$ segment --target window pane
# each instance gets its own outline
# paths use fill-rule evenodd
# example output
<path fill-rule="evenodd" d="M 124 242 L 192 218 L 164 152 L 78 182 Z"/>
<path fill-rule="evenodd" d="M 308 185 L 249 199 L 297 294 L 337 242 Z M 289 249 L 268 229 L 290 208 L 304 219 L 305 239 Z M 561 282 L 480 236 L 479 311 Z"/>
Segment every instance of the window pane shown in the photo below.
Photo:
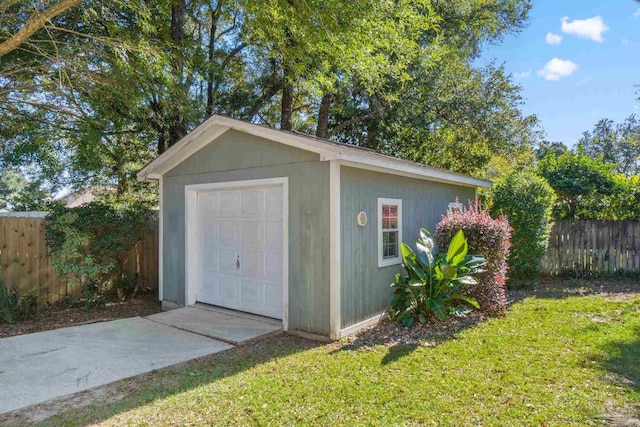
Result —
<path fill-rule="evenodd" d="M 383 205 L 382 208 L 382 217 L 389 217 L 390 206 L 386 205 Z"/>
<path fill-rule="evenodd" d="M 397 245 L 393 244 L 388 246 L 388 257 L 396 257 L 397 255 Z"/>
<path fill-rule="evenodd" d="M 399 247 L 398 242 L 398 231 L 392 231 L 390 232 L 383 232 L 383 258 L 394 258 L 398 256 L 399 250 L 398 252 Z"/>
<path fill-rule="evenodd" d="M 390 227 L 390 219 L 386 218 L 383 218 L 382 221 L 382 228 L 383 230 L 391 228 Z"/>
<path fill-rule="evenodd" d="M 397 218 L 398 214 L 398 207 L 394 205 L 395 206 L 389 206 L 389 216 L 392 217 Z"/>
<path fill-rule="evenodd" d="M 398 219 L 397 217 L 395 218 L 391 218 L 387 220 L 388 222 L 389 227 L 386 228 L 389 228 L 398 229 Z"/>

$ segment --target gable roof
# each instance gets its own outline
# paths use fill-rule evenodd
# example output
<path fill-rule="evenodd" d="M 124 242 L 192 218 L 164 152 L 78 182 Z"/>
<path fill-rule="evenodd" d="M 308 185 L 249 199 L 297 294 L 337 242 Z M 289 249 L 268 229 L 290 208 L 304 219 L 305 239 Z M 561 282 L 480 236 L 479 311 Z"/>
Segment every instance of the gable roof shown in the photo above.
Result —
<path fill-rule="evenodd" d="M 472 187 L 492 188 L 491 182 L 467 175 L 404 160 L 369 149 L 296 132 L 289 132 L 247 122 L 216 114 L 212 116 L 188 134 L 185 137 L 139 171 L 137 176 L 139 180 L 152 181 L 157 180 L 174 167 L 231 129 L 264 138 L 276 142 L 319 154 L 321 161 L 339 160 L 342 165 L 409 177 Z"/>

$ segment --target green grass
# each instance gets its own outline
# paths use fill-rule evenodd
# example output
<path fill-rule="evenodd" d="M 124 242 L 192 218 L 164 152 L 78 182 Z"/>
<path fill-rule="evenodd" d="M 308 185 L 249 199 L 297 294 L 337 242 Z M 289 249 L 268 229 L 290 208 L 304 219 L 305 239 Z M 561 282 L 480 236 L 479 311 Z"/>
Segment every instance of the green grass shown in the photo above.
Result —
<path fill-rule="evenodd" d="M 148 375 L 137 381 L 134 393 L 119 402 L 72 410 L 45 421 L 42 425 L 82 425 L 92 422 L 114 425 L 474 425 L 494 426 L 515 425 L 579 426 L 604 423 L 606 414 L 638 415 L 640 396 L 640 298 L 606 298 L 599 295 L 559 299 L 529 298 L 514 305 L 507 316 L 482 323 L 435 347 L 378 347 L 372 350 L 340 350 L 339 346 L 314 343 L 293 337 L 279 337 L 252 348 L 239 349 Z"/>

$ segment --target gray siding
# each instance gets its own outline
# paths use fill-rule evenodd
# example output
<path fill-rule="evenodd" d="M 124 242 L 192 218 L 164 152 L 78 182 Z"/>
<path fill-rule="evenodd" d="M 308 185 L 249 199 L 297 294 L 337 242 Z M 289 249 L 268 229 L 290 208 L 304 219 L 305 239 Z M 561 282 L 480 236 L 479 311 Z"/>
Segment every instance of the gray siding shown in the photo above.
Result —
<path fill-rule="evenodd" d="M 415 241 L 419 236 L 419 230 L 423 227 L 433 232 L 442 215 L 446 214 L 448 204 L 458 197 L 463 204 L 474 198 L 475 188 L 465 187 L 403 177 L 341 166 L 341 317 L 342 329 L 368 319 L 382 312 L 387 308 L 391 292 L 389 286 L 394 280 L 396 273 L 402 271 L 401 265 L 378 268 L 378 229 L 377 199 L 380 197 L 402 199 L 403 225 L 403 241 L 415 249 Z M 356 217 L 361 210 L 368 214 L 368 223 L 363 227 L 357 226 Z"/>
<path fill-rule="evenodd" d="M 329 329 L 329 162 L 319 162 L 318 155 L 230 129 L 217 140 L 177 166 L 164 176 L 163 212 L 164 240 L 164 280 L 163 299 L 184 305 L 185 263 L 185 206 L 184 185 L 280 177 L 289 177 L 289 327 L 293 330 L 299 330 L 328 335 Z"/>

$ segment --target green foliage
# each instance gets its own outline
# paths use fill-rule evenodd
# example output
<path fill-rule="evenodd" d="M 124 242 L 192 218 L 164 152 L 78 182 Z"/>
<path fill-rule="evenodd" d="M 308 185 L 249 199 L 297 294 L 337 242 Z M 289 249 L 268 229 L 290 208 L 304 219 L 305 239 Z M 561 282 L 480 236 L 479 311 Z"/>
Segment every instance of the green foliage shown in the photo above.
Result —
<path fill-rule="evenodd" d="M 33 294 L 24 296 L 19 293 L 17 289 L 9 289 L 0 277 L 0 317 L 4 322 L 12 324 L 19 320 L 29 318 L 35 314 L 37 309 L 37 297 Z"/>
<path fill-rule="evenodd" d="M 398 273 L 394 282 L 391 286 L 394 290 L 389 311 L 389 317 L 407 327 L 411 326 L 417 321 L 423 324 L 434 317 L 442 321 L 451 315 L 464 316 L 470 311 L 469 306 L 479 308 L 478 303 L 471 297 L 464 295 L 465 286 L 477 284 L 474 276 L 486 262 L 483 257 L 467 255 L 468 247 L 464 234 L 461 230 L 453 237 L 445 253 L 439 254 L 434 251 L 434 245 L 427 230 L 421 229 L 421 235 L 416 244 L 417 251 L 415 254 L 408 245 L 402 243 L 401 248 L 406 276 Z"/>
<path fill-rule="evenodd" d="M 131 249 L 136 247 L 143 233 L 148 229 L 150 221 L 156 214 L 144 203 L 130 203 L 128 207 L 117 207 L 104 201 L 97 201 L 77 208 L 55 207 L 47 217 L 46 230 L 46 239 L 54 268 L 59 275 L 73 285 L 81 287 L 87 308 L 103 302 L 102 293 L 108 285 L 112 285 L 112 279 L 123 280 L 125 262 Z"/>
<path fill-rule="evenodd" d="M 468 293 L 478 301 L 482 310 L 491 314 L 500 314 L 506 309 L 507 304 L 504 287 L 507 279 L 507 261 L 509 254 L 511 234 L 511 228 L 507 219 L 503 216 L 494 219 L 476 202 L 471 202 L 463 212 L 455 211 L 449 211 L 436 226 L 435 240 L 438 250 L 445 250 L 450 241 L 459 231 L 463 231 L 468 243 L 469 249 L 472 253 L 482 254 L 486 261 L 486 266 L 476 275 L 477 283 L 469 285 Z"/>
<path fill-rule="evenodd" d="M 614 173 L 615 165 L 604 162 L 602 157 L 594 158 L 587 156 L 579 146 L 578 151 L 567 151 L 558 156 L 551 152 L 540 161 L 538 167 L 538 173 L 547 180 L 558 196 L 558 201 L 554 209 L 554 217 L 558 219 L 602 219 L 603 213 L 607 208 L 607 197 L 614 195 L 618 191 Z"/>
<path fill-rule="evenodd" d="M 331 1 L 242 0 L 233 2 L 188 0 L 85 1 L 54 19 L 48 29 L 35 33 L 30 41 L 0 60 L 0 164 L 31 168 L 44 182 L 80 190 L 94 184 L 113 184 L 122 195 L 134 184 L 136 171 L 214 112 L 258 123 L 275 124 L 281 120 L 283 89 L 290 88 L 293 93 L 292 120 L 298 131 L 315 132 L 321 119 L 320 106 L 323 99 L 330 99 L 327 110 L 328 137 L 385 151 L 394 155 L 460 171 L 478 173 L 495 153 L 507 157 L 536 140 L 536 119 L 520 114 L 521 91 L 499 65 L 479 68 L 473 64 L 482 47 L 524 27 L 531 4 L 526 0 L 464 0 L 453 2 L 419 0 L 380 2 L 375 0 Z M 10 2 L 0 35 L 15 34 L 33 10 L 29 2 Z"/>
<path fill-rule="evenodd" d="M 591 157 L 596 158 L 602 156 L 602 160 L 606 163 L 615 165 L 617 173 L 624 174 L 628 176 L 635 174 L 640 174 L 640 119 L 633 113 L 621 123 L 617 125 L 610 119 L 602 119 L 595 126 L 593 130 L 584 132 L 579 144 L 583 149 L 585 154 Z"/>
<path fill-rule="evenodd" d="M 508 261 L 510 279 L 534 278 L 541 272 L 541 262 L 545 252 L 552 224 L 551 218 L 556 196 L 554 191 L 544 179 L 530 172 L 522 172 L 508 175 L 494 185 L 491 213 L 494 218 L 504 214 L 513 229 L 511 237 L 511 246 Z"/>

